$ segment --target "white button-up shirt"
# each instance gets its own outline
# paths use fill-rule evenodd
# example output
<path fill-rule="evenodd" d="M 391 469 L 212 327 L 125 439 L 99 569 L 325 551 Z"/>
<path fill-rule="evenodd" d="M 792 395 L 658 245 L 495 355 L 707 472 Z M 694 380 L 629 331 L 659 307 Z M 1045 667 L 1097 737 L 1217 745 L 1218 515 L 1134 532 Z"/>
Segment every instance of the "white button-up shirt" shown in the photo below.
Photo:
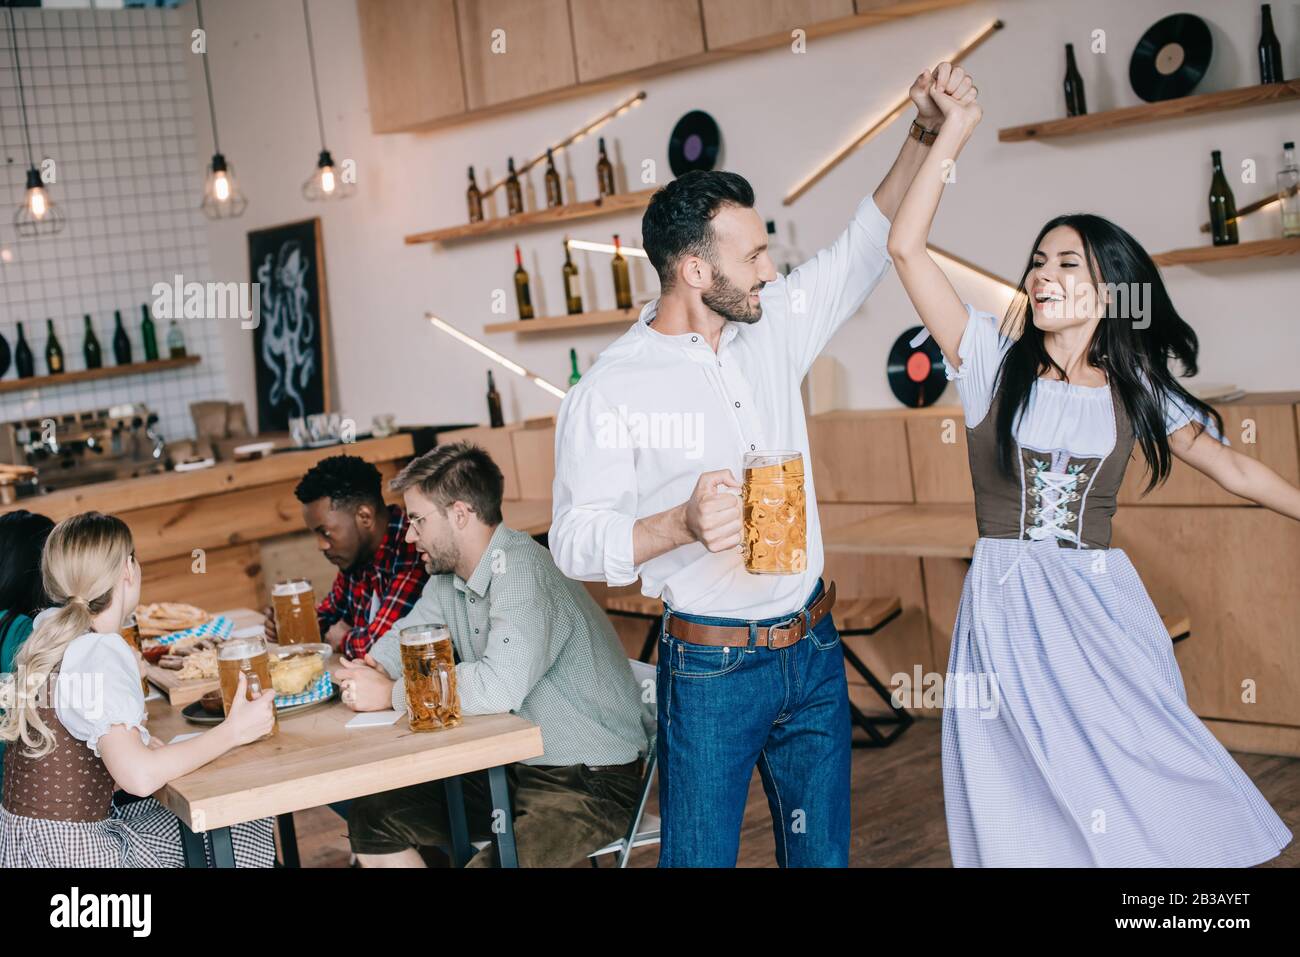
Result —
<path fill-rule="evenodd" d="M 890 224 L 868 195 L 841 236 L 806 263 L 765 286 L 761 292 L 762 318 L 754 324 L 726 323 L 716 354 L 701 334 L 664 335 L 653 328 L 658 299 L 647 304 L 633 327 L 605 350 L 563 401 L 557 423 L 553 515 L 549 541 L 557 566 L 569 577 L 626 586 L 640 577 L 644 595 L 661 598 L 676 612 L 756 620 L 790 614 L 802 607 L 823 571 L 824 557 L 800 386 L 812 363 L 839 327 L 856 312 L 891 264 L 886 248 Z M 696 541 L 637 565 L 633 561 L 634 521 L 682 504 L 690 497 L 701 473 L 727 468 L 741 481 L 746 452 L 796 450 L 804 456 L 807 505 L 807 571 L 797 575 L 757 575 L 746 572 L 739 548 L 713 554 Z"/>

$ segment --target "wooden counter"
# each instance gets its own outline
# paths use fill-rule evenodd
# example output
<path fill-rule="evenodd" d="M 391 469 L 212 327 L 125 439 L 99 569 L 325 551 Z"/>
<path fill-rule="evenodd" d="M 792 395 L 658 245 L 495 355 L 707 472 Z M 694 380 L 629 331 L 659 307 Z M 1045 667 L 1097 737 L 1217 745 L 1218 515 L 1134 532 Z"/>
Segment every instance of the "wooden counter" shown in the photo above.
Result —
<path fill-rule="evenodd" d="M 291 574 L 309 577 L 321 596 L 336 572 L 319 554 L 303 525 L 300 505 L 292 491 L 305 472 L 322 459 L 339 454 L 355 455 L 377 465 L 386 484 L 413 454 L 412 437 L 404 434 L 317 449 L 278 453 L 250 463 L 220 463 L 211 469 L 182 473 L 171 472 L 61 490 L 46 495 L 22 499 L 0 512 L 23 508 L 59 520 L 83 511 L 96 510 L 118 515 L 132 528 L 138 557 L 144 567 L 143 601 L 182 601 L 210 609 L 230 607 L 261 607 L 267 602 L 266 581 Z"/>

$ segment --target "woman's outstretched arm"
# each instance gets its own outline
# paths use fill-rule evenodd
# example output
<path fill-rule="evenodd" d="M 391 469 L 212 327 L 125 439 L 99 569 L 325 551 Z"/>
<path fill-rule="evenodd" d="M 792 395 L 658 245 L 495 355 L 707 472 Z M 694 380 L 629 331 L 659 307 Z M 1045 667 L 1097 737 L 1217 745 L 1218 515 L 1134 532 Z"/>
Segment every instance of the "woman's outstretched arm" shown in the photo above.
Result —
<path fill-rule="evenodd" d="M 944 115 L 944 123 L 929 153 L 907 190 L 889 232 L 888 250 L 904 287 L 921 319 L 953 367 L 961 364 L 957 352 L 968 314 L 951 284 L 927 251 L 928 237 L 946 182 L 952 180 L 956 171 L 956 159 L 981 119 L 982 111 L 976 100 L 977 90 L 972 86 L 949 94 L 943 90 L 943 77 L 935 79 L 930 95 Z"/>
<path fill-rule="evenodd" d="M 1187 425 L 1169 434 L 1170 449 L 1175 456 L 1209 477 L 1226 490 L 1286 516 L 1300 520 L 1300 491 L 1267 466 L 1222 444 L 1205 431 L 1196 431 L 1192 425 Z"/>

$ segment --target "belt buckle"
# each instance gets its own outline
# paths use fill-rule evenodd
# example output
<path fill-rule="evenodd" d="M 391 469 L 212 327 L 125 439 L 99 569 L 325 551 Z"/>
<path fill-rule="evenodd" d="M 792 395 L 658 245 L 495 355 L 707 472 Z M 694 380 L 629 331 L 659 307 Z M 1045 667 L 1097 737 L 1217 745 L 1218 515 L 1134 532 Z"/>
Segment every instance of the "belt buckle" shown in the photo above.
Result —
<path fill-rule="evenodd" d="M 775 622 L 766 627 L 767 633 L 767 647 L 774 648 L 772 632 L 774 628 L 785 627 L 800 619 L 803 615 L 803 610 L 783 621 Z M 779 647 L 788 647 L 801 639 L 796 639 Z"/>

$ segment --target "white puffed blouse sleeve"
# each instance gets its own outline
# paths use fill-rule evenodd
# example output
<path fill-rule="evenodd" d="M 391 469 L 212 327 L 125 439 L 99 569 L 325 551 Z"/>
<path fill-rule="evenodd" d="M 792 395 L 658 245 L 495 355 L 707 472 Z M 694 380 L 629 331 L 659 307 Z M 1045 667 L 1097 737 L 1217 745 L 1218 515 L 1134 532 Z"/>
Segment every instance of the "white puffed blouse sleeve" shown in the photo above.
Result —
<path fill-rule="evenodd" d="M 72 641 L 65 651 L 60 669 L 56 697 L 56 713 L 61 723 L 72 736 L 84 742 L 99 758 L 98 740 L 115 725 L 137 728 L 145 745 L 151 739 L 145 726 L 146 708 L 135 652 L 119 634 L 88 633 Z"/>

